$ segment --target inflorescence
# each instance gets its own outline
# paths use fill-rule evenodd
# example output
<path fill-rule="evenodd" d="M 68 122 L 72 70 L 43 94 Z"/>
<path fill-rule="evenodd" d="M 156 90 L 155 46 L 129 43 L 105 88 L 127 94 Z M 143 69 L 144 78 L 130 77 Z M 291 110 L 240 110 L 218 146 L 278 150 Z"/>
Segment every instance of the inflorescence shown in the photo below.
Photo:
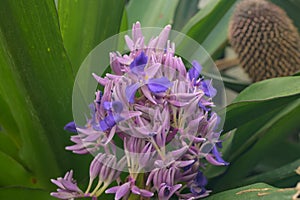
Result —
<path fill-rule="evenodd" d="M 158 37 L 152 38 L 146 46 L 139 21 L 133 25 L 132 38 L 124 36 L 130 53 L 122 55 L 118 52 L 110 53 L 110 65 L 113 73 L 102 77 L 92 74 L 96 81 L 104 87 L 103 91 L 96 91 L 95 100 L 90 106 L 91 116 L 84 126 L 76 126 L 73 121 L 66 125 L 64 129 L 77 133 L 70 138 L 74 145 L 65 148 L 77 154 L 86 154 L 91 153 L 96 156 L 90 165 L 89 178 L 89 183 L 85 191 L 81 190 L 73 178 L 73 171 L 67 172 L 64 178 L 51 179 L 60 188 L 50 195 L 62 199 L 69 199 L 86 197 L 97 199 L 102 193 L 115 194 L 115 199 L 129 199 L 137 194 L 142 199 L 158 198 L 160 200 L 166 200 L 176 195 L 179 199 L 198 199 L 206 196 L 211 192 L 206 189 L 207 180 L 203 173 L 205 167 L 209 164 L 220 166 L 229 165 L 222 159 L 219 149 L 223 146 L 220 137 L 220 133 L 217 129 L 220 119 L 212 109 L 215 105 L 211 99 L 217 94 L 211 80 L 206 80 L 201 74 L 202 66 L 196 61 L 192 61 L 192 67 L 187 71 L 184 63 L 181 58 L 175 55 L 175 44 L 168 41 L 168 36 L 171 29 L 169 25 L 164 28 Z M 123 153 L 118 153 L 121 147 Z"/>

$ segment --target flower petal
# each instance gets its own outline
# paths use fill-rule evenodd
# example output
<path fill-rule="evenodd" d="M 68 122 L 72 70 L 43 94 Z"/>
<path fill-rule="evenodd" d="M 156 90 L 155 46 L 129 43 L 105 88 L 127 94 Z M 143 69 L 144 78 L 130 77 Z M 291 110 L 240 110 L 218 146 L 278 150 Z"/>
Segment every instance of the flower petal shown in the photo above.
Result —
<path fill-rule="evenodd" d="M 125 196 L 128 192 L 130 188 L 130 182 L 128 182 L 124 184 L 119 187 L 117 191 L 115 196 L 115 200 L 118 200 Z"/>
<path fill-rule="evenodd" d="M 202 70 L 202 66 L 195 60 L 193 60 L 192 63 L 193 66 L 188 72 L 189 77 L 191 81 L 193 80 L 197 80 L 199 77 Z"/>
<path fill-rule="evenodd" d="M 224 161 L 219 152 L 217 149 L 216 145 L 215 144 L 212 150 L 212 152 L 216 159 L 219 163 L 223 163 L 225 165 L 229 165 L 229 163 L 225 161 Z"/>
<path fill-rule="evenodd" d="M 144 189 L 140 189 L 140 195 L 144 197 L 151 197 L 155 194 L 154 193 Z"/>
<path fill-rule="evenodd" d="M 112 187 L 106 190 L 105 192 L 106 194 L 110 194 L 115 193 L 119 190 L 120 186 L 115 186 L 113 187 Z"/>
<path fill-rule="evenodd" d="M 123 106 L 121 102 L 119 101 L 114 101 L 110 102 L 106 101 L 103 103 L 103 106 L 105 110 L 112 110 L 117 113 L 121 113 L 123 110 Z"/>
<path fill-rule="evenodd" d="M 148 80 L 147 85 L 150 91 L 154 93 L 156 93 L 165 92 L 170 86 L 171 88 L 172 83 L 166 78 L 164 77 L 160 77 L 162 78 L 152 78 Z"/>
<path fill-rule="evenodd" d="M 212 85 L 212 81 L 210 80 L 203 80 L 205 81 L 201 81 L 201 87 L 204 92 L 206 96 L 213 98 L 217 93 L 217 91 Z"/>
<path fill-rule="evenodd" d="M 137 83 L 133 84 L 127 87 L 125 90 L 126 97 L 129 103 L 134 103 L 134 98 L 136 93 L 138 89 L 141 85 L 140 83 Z"/>
<path fill-rule="evenodd" d="M 144 52 L 141 52 L 132 62 L 130 65 L 130 70 L 134 73 L 138 75 L 142 75 L 144 73 L 144 69 L 147 63 L 148 59 L 148 58 L 145 54 Z"/>
<path fill-rule="evenodd" d="M 140 189 L 136 186 L 134 184 L 131 188 L 132 193 L 139 195 L 141 194 L 140 191 Z"/>
<path fill-rule="evenodd" d="M 71 122 L 69 122 L 69 123 L 65 125 L 64 130 L 66 130 L 72 132 L 77 133 L 76 126 L 75 122 L 73 121 Z"/>

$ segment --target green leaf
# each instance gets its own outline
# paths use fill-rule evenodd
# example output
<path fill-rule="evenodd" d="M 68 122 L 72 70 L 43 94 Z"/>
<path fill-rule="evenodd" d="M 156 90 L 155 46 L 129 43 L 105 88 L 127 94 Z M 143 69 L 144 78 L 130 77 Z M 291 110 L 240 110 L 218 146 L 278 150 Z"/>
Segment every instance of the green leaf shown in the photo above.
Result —
<path fill-rule="evenodd" d="M 214 55 L 220 47 L 221 48 L 226 43 L 227 39 L 227 31 L 230 17 L 233 11 L 234 6 L 237 0 L 213 0 L 208 3 L 208 5 L 202 9 L 193 17 L 189 21 L 181 31 L 194 39 L 203 46 L 206 51 L 211 55 Z"/>
<path fill-rule="evenodd" d="M 58 3 L 58 10 L 61 32 L 63 37 L 63 41 L 72 64 L 74 73 L 76 73 L 81 64 L 91 50 L 104 40 L 112 35 L 117 34 L 120 28 L 125 2 L 122 0 L 88 0 L 90 1 L 82 0 L 60 0 Z"/>
<path fill-rule="evenodd" d="M 7 187 L 3 188 L 0 188 L 0 199 L 13 200 L 17 200 L 15 199 L 22 200 L 27 200 L 31 199 L 32 200 L 37 199 L 42 200 L 40 199 L 47 200 L 55 200 L 56 198 L 51 197 L 49 191 L 42 190 L 40 189 L 36 189 L 21 187 Z"/>
<path fill-rule="evenodd" d="M 0 157 L 1 169 L 2 173 L 0 173 L 0 186 L 9 185 L 15 185 L 16 183 L 20 184 L 24 186 L 37 187 L 35 183 L 35 178 L 21 165 L 15 160 L 11 157 L 7 155 L 0 151 Z"/>
<path fill-rule="evenodd" d="M 16 160 L 16 161 L 21 162 L 21 159 L 19 157 L 19 152 L 20 146 L 17 146 L 17 145 L 12 139 L 9 134 L 8 134 L 3 131 L 1 131 L 0 134 L 0 151 Z"/>
<path fill-rule="evenodd" d="M 9 137 L 14 141 L 15 145 L 19 146 L 21 145 L 21 141 L 19 132 L 16 121 L 15 121 L 8 104 L 7 103 L 3 98 L 0 92 L 0 111 L 1 109 L 0 116 L 0 122 L 2 131 L 7 133 L 8 132 L 10 133 Z M 1 64 L 1 60 L 0 62 Z"/>
<path fill-rule="evenodd" d="M 233 161 L 226 172 L 222 177 L 218 179 L 218 183 L 213 187 L 218 190 L 233 187 L 237 185 L 243 178 L 247 176 L 252 169 L 266 156 L 272 154 L 273 149 L 276 149 L 279 144 L 286 138 L 290 135 L 297 134 L 300 129 L 300 125 L 298 119 L 299 114 L 300 116 L 300 99 L 299 99 L 292 102 L 276 115 L 262 127 L 256 132 L 245 142 L 241 144 L 236 154 L 240 155 Z"/>
<path fill-rule="evenodd" d="M 270 171 L 254 176 L 252 176 L 243 180 L 241 184 L 244 185 L 252 184 L 256 182 L 264 182 L 270 184 L 275 184 L 275 183 L 283 181 L 285 179 L 290 179 L 294 177 L 299 180 L 299 176 L 295 171 L 300 165 L 300 159 L 297 159 L 297 160 L 293 162 L 283 166 L 277 169 Z"/>
<path fill-rule="evenodd" d="M 18 1 L 3 1 L 0 8 L 0 17 L 7 20 L 1 20 L 0 25 L 0 93 L 8 108 L 6 110 L 7 114 L 12 116 L 19 132 L 22 141 L 20 153 L 20 157 L 31 172 L 38 177 L 37 182 L 47 186 L 52 185 L 49 181 L 49 179 L 62 174 L 59 169 L 64 169 L 69 168 L 76 162 L 70 153 L 66 153 L 64 149 L 69 138 L 68 134 L 63 129 L 64 125 L 72 119 L 71 100 L 73 82 L 74 78 L 72 68 L 65 52 L 58 24 L 58 20 L 55 6 L 53 1 L 27 0 L 22 0 Z M 81 162 L 77 162 L 75 169 L 82 166 Z M 13 134 L 13 132 L 8 132 L 8 134 Z"/>
<path fill-rule="evenodd" d="M 259 82 L 253 84 L 242 92 L 234 101 L 235 102 L 248 101 L 256 101 L 269 100 L 277 98 L 290 96 L 295 95 L 300 93 L 300 77 L 281 77 L 279 78 L 275 78 Z"/>
<path fill-rule="evenodd" d="M 197 0 L 182 0 L 184 1 L 179 1 L 179 2 L 175 11 L 173 23 L 172 28 L 175 30 L 180 31 L 190 18 L 196 14 L 198 10 L 198 5 L 199 1 Z"/>
<path fill-rule="evenodd" d="M 163 0 L 165 1 L 157 0 L 131 0 L 128 4 L 127 6 L 128 22 L 129 27 L 127 28 L 131 28 L 132 24 L 136 22 L 136 21 L 140 21 L 142 27 L 163 27 L 168 24 L 172 24 L 175 11 L 176 7 L 178 3 L 178 0 Z"/>
<path fill-rule="evenodd" d="M 268 200 L 290 200 L 292 197 L 296 192 L 297 191 L 293 188 L 288 188 L 284 189 L 276 188 L 267 184 L 263 183 L 259 183 L 255 184 L 230 190 L 215 194 L 205 199 L 210 200 L 223 200 L 227 199 L 234 200 L 257 199 Z"/>
<path fill-rule="evenodd" d="M 295 99 L 299 98 L 298 94 L 300 94 L 300 77 L 283 77 L 279 78 L 271 79 L 253 84 L 241 92 L 233 102 L 226 109 L 226 120 L 224 126 L 224 132 L 226 132 L 240 126 L 245 123 L 275 109 L 292 101 Z"/>

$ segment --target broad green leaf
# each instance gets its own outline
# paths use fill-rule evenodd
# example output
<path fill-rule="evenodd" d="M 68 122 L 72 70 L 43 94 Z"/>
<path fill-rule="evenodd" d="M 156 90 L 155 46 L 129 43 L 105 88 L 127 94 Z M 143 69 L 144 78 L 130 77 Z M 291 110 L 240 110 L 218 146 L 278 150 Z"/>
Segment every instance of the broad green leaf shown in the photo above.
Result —
<path fill-rule="evenodd" d="M 56 198 L 51 197 L 49 191 L 42 190 L 40 189 L 36 189 L 21 187 L 6 187 L 4 188 L 0 188 L 0 199 L 11 200 L 17 200 L 15 199 L 22 200 L 33 200 L 37 199 L 42 200 L 56 200 Z"/>
<path fill-rule="evenodd" d="M 272 149 L 274 150 L 268 154 L 266 154 L 264 159 L 259 162 L 257 166 L 253 169 L 254 173 L 258 174 L 259 173 L 266 173 L 266 172 L 274 170 L 294 161 L 300 158 L 299 154 L 295 153 L 296 152 L 300 152 L 300 142 L 298 139 L 299 135 L 296 133 L 286 138 L 279 144 L 278 145 L 276 149 Z"/>
<path fill-rule="evenodd" d="M 228 9 L 216 24 L 204 40 L 203 39 L 202 46 L 207 50 L 205 51 L 209 52 L 213 59 L 217 59 L 220 56 L 220 50 L 222 50 L 226 47 L 228 38 L 228 32 L 229 22 L 235 7 L 235 2 L 237 2 L 237 0 L 228 3 L 232 3 L 231 7 L 228 8 Z M 221 51 L 222 54 L 224 52 L 222 51 Z M 224 80 L 225 82 L 226 84 L 226 80 Z"/>
<path fill-rule="evenodd" d="M 19 152 L 20 146 L 17 145 L 10 136 L 10 135 L 3 131 L 0 131 L 0 151 L 16 160 L 16 161 L 21 162 L 21 159 L 19 157 Z"/>
<path fill-rule="evenodd" d="M 241 92 L 237 97 L 232 104 L 229 105 L 226 109 L 226 119 L 224 127 L 224 131 L 226 132 L 235 128 L 249 121 L 249 120 L 254 119 L 274 109 L 290 102 L 295 99 L 299 98 L 298 94 L 300 94 L 300 77 L 282 77 L 280 78 L 271 79 L 253 84 Z"/>
<path fill-rule="evenodd" d="M 261 115 L 256 115 L 255 117 L 248 119 L 248 122 L 239 127 L 235 130 L 233 134 L 234 136 L 232 143 L 232 145 L 230 151 L 225 153 L 224 157 L 230 161 L 231 161 L 235 159 L 243 153 L 243 150 L 241 153 L 241 149 L 242 145 L 243 149 L 247 149 L 253 143 L 247 144 L 249 145 L 245 147 L 243 146 L 250 138 L 270 120 L 278 113 L 283 109 L 284 109 L 286 105 L 281 105 L 277 107 L 272 109 L 271 111 L 266 113 L 262 113 Z"/>
<path fill-rule="evenodd" d="M 289 179 L 294 177 L 298 179 L 299 181 L 299 176 L 295 171 L 300 165 L 300 157 L 299 159 L 293 162 L 283 166 L 277 169 L 254 176 L 252 176 L 244 180 L 243 180 L 241 184 L 244 185 L 252 184 L 256 182 L 264 182 L 270 184 L 275 184 L 275 183 L 283 181 L 285 179 Z"/>
<path fill-rule="evenodd" d="M 136 21 L 140 21 L 142 27 L 163 27 L 168 24 L 172 24 L 175 11 L 176 7 L 178 3 L 178 0 L 150 0 L 152 1 L 146 0 L 130 0 L 127 6 L 128 21 L 129 29 L 131 28 L 132 24 L 136 22 Z"/>
<path fill-rule="evenodd" d="M 292 199 L 292 197 L 296 192 L 297 191 L 293 188 L 286 188 L 284 189 L 276 188 L 267 184 L 263 183 L 259 183 L 255 184 L 230 190 L 215 194 L 205 199 L 210 200 L 241 200 L 252 199 L 271 200 L 288 200 Z"/>
<path fill-rule="evenodd" d="M 229 20 L 233 10 L 235 4 L 237 0 L 213 0 L 208 3 L 208 5 L 202 9 L 193 17 L 189 21 L 181 31 L 194 39 L 202 45 L 207 51 L 211 56 L 221 47 L 226 43 L 227 39 L 227 32 Z"/>
<path fill-rule="evenodd" d="M 43 185 L 53 185 L 48 181 L 55 176 L 61 175 L 59 168 L 66 170 L 72 166 L 77 169 L 83 165 L 82 162 L 75 161 L 71 154 L 66 152 L 64 148 L 68 142 L 69 136 L 63 129 L 64 125 L 72 119 L 71 102 L 72 89 L 74 77 L 71 65 L 65 52 L 58 24 L 58 20 L 55 7 L 54 2 L 50 0 L 46 1 L 34 0 L 22 0 L 18 1 L 3 1 L 0 8 L 0 18 L 10 20 L 1 20 L 0 25 L 0 93 L 9 108 L 6 112 L 10 112 L 16 124 L 22 141 L 20 153 L 20 157 L 31 172 L 38 177 L 37 183 L 42 182 Z"/>
<path fill-rule="evenodd" d="M 0 186 L 13 185 L 17 183 L 24 186 L 37 187 L 35 178 L 33 177 L 31 173 L 26 170 L 22 165 L 11 157 L 7 155 L 0 151 L 0 157 L 1 169 L 2 173 L 0 173 Z"/>
<path fill-rule="evenodd" d="M 91 50 L 101 42 L 111 36 L 118 33 L 120 26 L 125 2 L 122 0 L 88 0 L 90 1 L 82 0 L 59 0 L 58 5 L 58 10 L 61 32 L 63 37 L 63 41 L 72 64 L 74 73 L 76 73 L 81 64 Z"/>
<path fill-rule="evenodd" d="M 196 14 L 198 10 L 198 5 L 199 1 L 197 0 L 182 0 L 181 2 L 180 0 L 175 11 L 173 23 L 172 28 L 175 30 L 180 31 L 190 18 Z"/>
<path fill-rule="evenodd" d="M 19 146 L 21 145 L 21 141 L 19 132 L 16 121 L 15 121 L 8 104 L 7 103 L 3 98 L 0 92 L 0 111 L 1 109 L 0 116 L 0 121 L 1 129 L 3 129 L 3 131 L 8 132 L 10 133 L 9 137 L 13 140 L 16 145 Z M 0 61 L 1 63 L 1 59 Z"/>
<path fill-rule="evenodd" d="M 231 164 L 226 172 L 222 177 L 218 179 L 218 183 L 214 186 L 217 190 L 225 188 L 229 188 L 234 186 L 242 180 L 242 178 L 246 177 L 253 168 L 266 156 L 271 154 L 273 149 L 276 149 L 279 144 L 286 138 L 290 135 L 297 133 L 300 129 L 300 125 L 298 119 L 299 114 L 300 116 L 300 99 L 299 99 L 292 102 L 276 115 L 261 128 L 256 132 L 244 143 L 240 147 L 237 151 L 240 156 L 235 159 Z"/>
<path fill-rule="evenodd" d="M 300 95 L 294 95 L 294 96 L 278 98 L 279 99 L 268 100 L 262 101 L 264 100 L 254 101 L 243 101 L 235 103 L 230 104 L 226 109 L 226 118 L 225 123 L 223 129 L 225 134 L 228 131 L 241 126 L 242 125 L 249 122 L 250 121 L 255 120 L 261 116 L 270 112 L 274 111 L 274 110 L 286 105 L 292 101 L 296 99 L 300 98 Z"/>
<path fill-rule="evenodd" d="M 283 97 L 295 95 L 300 93 L 300 77 L 279 77 L 281 78 L 276 78 L 270 79 L 253 84 L 242 92 L 238 96 L 234 101 L 235 102 L 248 101 L 255 101 L 268 100 Z"/>

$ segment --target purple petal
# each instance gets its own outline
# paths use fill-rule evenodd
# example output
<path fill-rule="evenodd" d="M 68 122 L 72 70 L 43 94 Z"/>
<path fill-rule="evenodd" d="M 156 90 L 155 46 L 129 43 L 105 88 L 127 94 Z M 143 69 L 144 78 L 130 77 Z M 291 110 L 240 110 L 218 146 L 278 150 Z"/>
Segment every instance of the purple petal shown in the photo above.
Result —
<path fill-rule="evenodd" d="M 205 106 L 201 100 L 200 100 L 198 104 L 199 107 L 203 110 L 207 112 L 211 110 L 211 108 L 207 106 Z"/>
<path fill-rule="evenodd" d="M 72 132 L 77 133 L 76 126 L 75 122 L 73 121 L 71 122 L 69 122 L 69 123 L 65 125 L 64 130 L 66 130 Z"/>
<path fill-rule="evenodd" d="M 130 51 L 133 51 L 134 49 L 134 43 L 132 39 L 131 41 L 131 38 L 127 35 L 125 35 L 125 40 L 128 47 Z"/>
<path fill-rule="evenodd" d="M 94 159 L 90 165 L 90 178 L 93 179 L 97 176 L 98 176 L 102 166 L 102 162 L 105 157 L 105 154 L 103 154 L 99 153 Z"/>
<path fill-rule="evenodd" d="M 145 54 L 144 52 L 141 52 L 132 62 L 130 65 L 130 70 L 134 73 L 138 75 L 142 75 L 144 73 L 144 69 L 147 63 L 148 59 L 148 58 Z"/>
<path fill-rule="evenodd" d="M 61 180 L 60 182 L 61 178 L 58 178 L 58 180 L 52 179 L 51 180 L 52 183 L 56 185 L 60 188 L 64 189 L 64 187 L 61 182 Z"/>
<path fill-rule="evenodd" d="M 182 186 L 183 185 L 179 184 L 173 186 L 169 186 L 165 184 L 162 184 L 162 185 L 159 190 L 158 195 L 159 199 L 162 200 L 168 200 L 176 191 L 182 187 Z"/>
<path fill-rule="evenodd" d="M 195 181 L 195 183 L 199 186 L 206 186 L 207 184 L 207 179 L 206 178 L 200 170 L 197 174 L 197 175 L 194 181 Z"/>
<path fill-rule="evenodd" d="M 173 157 L 178 158 L 182 156 L 188 149 L 190 147 L 186 146 L 185 146 L 181 147 L 181 148 L 170 152 Z"/>
<path fill-rule="evenodd" d="M 212 81 L 210 80 L 203 80 L 205 81 L 201 81 L 201 86 L 203 87 L 201 87 L 204 92 L 206 96 L 213 98 L 217 93 L 216 89 L 212 86 Z"/>
<path fill-rule="evenodd" d="M 185 161 L 179 161 L 178 167 L 186 167 L 195 163 L 195 160 L 189 160 Z"/>
<path fill-rule="evenodd" d="M 123 74 L 121 65 L 118 59 L 116 58 L 118 58 L 116 53 L 110 53 L 110 63 L 112 71 L 117 75 L 121 75 Z"/>
<path fill-rule="evenodd" d="M 58 192 L 54 192 L 50 193 L 51 196 L 61 199 L 71 199 L 77 196 L 79 197 L 79 195 L 75 195 L 70 192 L 67 192 L 62 191 Z"/>
<path fill-rule="evenodd" d="M 155 75 L 161 67 L 161 63 L 156 63 L 150 66 L 145 69 L 145 74 L 146 74 L 148 78 L 151 78 L 155 76 Z"/>
<path fill-rule="evenodd" d="M 216 166 L 223 166 L 226 165 L 222 162 L 218 162 L 211 154 L 207 154 L 205 157 L 208 162 Z"/>
<path fill-rule="evenodd" d="M 214 146 L 212 150 L 212 152 L 216 159 L 219 163 L 223 163 L 225 165 L 229 165 L 229 163 L 225 161 L 224 161 L 219 152 L 220 151 L 218 151 L 216 146 Z"/>
<path fill-rule="evenodd" d="M 142 194 L 140 192 L 140 189 L 136 186 L 135 185 L 131 187 L 132 194 L 133 193 L 138 195 Z"/>
<path fill-rule="evenodd" d="M 106 194 L 110 194 L 115 193 L 119 190 L 120 186 L 115 186 L 113 187 L 112 187 L 106 190 L 105 192 Z"/>
<path fill-rule="evenodd" d="M 193 80 L 197 80 L 199 77 L 202 70 L 202 66 L 195 60 L 193 60 L 192 63 L 193 66 L 188 72 L 189 77 L 191 81 Z"/>
<path fill-rule="evenodd" d="M 137 91 L 140 86 L 141 86 L 140 83 L 137 83 L 133 84 L 127 87 L 125 91 L 126 97 L 129 103 L 134 103 L 134 98 Z"/>
<path fill-rule="evenodd" d="M 163 77 L 159 78 L 153 78 L 148 80 L 147 85 L 149 89 L 152 93 L 157 93 L 164 92 L 169 89 L 168 88 L 172 86 L 172 84 L 166 77 Z"/>
<path fill-rule="evenodd" d="M 142 92 L 146 98 L 154 104 L 156 105 L 157 103 L 155 99 L 153 98 L 152 94 L 149 89 L 146 85 L 143 85 L 141 88 Z"/>
<path fill-rule="evenodd" d="M 151 197 L 155 194 L 154 193 L 144 189 L 140 189 L 140 195 L 144 197 Z"/>
<path fill-rule="evenodd" d="M 123 106 L 121 102 L 120 101 L 116 101 L 110 102 L 107 101 L 103 103 L 103 106 L 105 110 L 112 110 L 117 113 L 121 113 L 123 110 Z"/>
<path fill-rule="evenodd" d="M 99 76 L 94 73 L 92 73 L 92 75 L 97 82 L 101 85 L 105 86 L 109 81 L 107 78 L 103 78 Z"/>
<path fill-rule="evenodd" d="M 166 25 L 160 34 L 158 38 L 156 49 L 161 50 L 163 50 L 166 45 L 168 39 L 169 33 L 171 29 L 171 27 L 172 26 L 168 25 L 167 26 Z"/>
<path fill-rule="evenodd" d="M 130 187 L 130 182 L 128 182 L 124 184 L 119 187 L 117 191 L 115 196 L 115 200 L 118 200 L 125 196 L 129 191 Z"/>
<path fill-rule="evenodd" d="M 117 124 L 115 123 L 117 123 L 123 120 L 123 118 L 119 115 L 118 114 L 114 115 L 110 113 L 110 114 L 107 115 L 104 119 L 99 122 L 99 128 L 98 126 L 94 127 L 96 130 L 101 129 L 99 130 L 105 131 L 111 128 Z"/>
<path fill-rule="evenodd" d="M 140 22 L 135 22 L 137 23 L 133 24 L 132 31 L 132 37 L 134 42 L 136 42 L 139 38 L 143 37 L 141 29 L 141 25 Z"/>
<path fill-rule="evenodd" d="M 66 189 L 70 191 L 72 191 L 81 192 L 81 191 L 76 184 L 73 183 L 64 179 L 62 179 L 61 182 Z"/>

